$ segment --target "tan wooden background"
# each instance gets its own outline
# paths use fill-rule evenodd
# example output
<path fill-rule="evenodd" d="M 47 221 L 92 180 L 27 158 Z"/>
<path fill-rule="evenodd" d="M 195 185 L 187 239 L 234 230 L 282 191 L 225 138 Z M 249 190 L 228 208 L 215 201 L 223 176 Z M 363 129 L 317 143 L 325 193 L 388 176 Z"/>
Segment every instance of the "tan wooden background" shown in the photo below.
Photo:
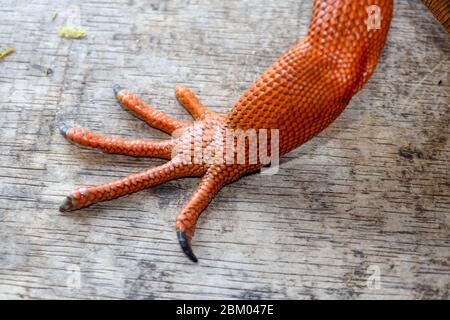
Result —
<path fill-rule="evenodd" d="M 193 247 L 201 262 L 193 264 L 181 253 L 174 231 L 174 217 L 195 187 L 196 179 L 179 180 L 74 213 L 60 214 L 57 209 L 64 196 L 74 188 L 108 181 L 157 165 L 163 161 L 102 154 L 67 143 L 55 128 L 60 121 L 117 136 L 162 139 L 167 137 L 127 113 L 114 100 L 111 86 L 119 82 L 173 117 L 190 118 L 176 102 L 172 90 L 178 84 L 188 85 L 215 111 L 226 112 L 245 90 L 281 53 L 307 33 L 312 1 L 224 0 L 98 0 L 94 1 L 0 0 L 0 48 L 17 47 L 17 51 L 0 62 L 0 298 L 214 298 L 287 298 L 294 299 L 327 298 L 361 299 L 450 298 L 450 180 L 449 103 L 450 37 L 419 1 L 397 1 L 388 43 L 373 78 L 353 100 L 339 119 L 319 136 L 283 159 L 279 173 L 273 176 L 253 175 L 223 189 L 200 219 Z M 78 25 L 89 34 L 82 40 L 59 39 L 57 32 L 59 26 Z M 366 286 L 366 280 L 371 278 L 380 286 Z M 53 12 L 60 12 L 53 22 Z"/>

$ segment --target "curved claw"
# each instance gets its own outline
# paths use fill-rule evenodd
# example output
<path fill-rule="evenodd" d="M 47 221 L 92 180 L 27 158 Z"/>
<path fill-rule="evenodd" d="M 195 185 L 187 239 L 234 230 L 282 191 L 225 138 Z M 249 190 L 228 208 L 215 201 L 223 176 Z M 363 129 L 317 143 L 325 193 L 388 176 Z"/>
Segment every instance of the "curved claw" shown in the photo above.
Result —
<path fill-rule="evenodd" d="M 190 260 L 194 262 L 198 262 L 198 260 L 196 256 L 194 254 L 192 250 L 191 243 L 190 244 L 191 240 L 190 237 L 188 237 L 184 231 L 178 230 L 177 231 L 177 237 L 181 247 L 183 251 Z"/>
<path fill-rule="evenodd" d="M 61 124 L 58 124 L 58 128 L 61 134 L 65 137 L 66 137 L 67 133 L 70 128 L 63 123 L 59 123 Z"/>
<path fill-rule="evenodd" d="M 116 97 L 118 94 L 122 89 L 122 87 L 120 86 L 121 85 L 115 84 L 113 86 L 113 90 Z"/>
<path fill-rule="evenodd" d="M 69 196 L 66 196 L 59 208 L 60 213 L 61 212 L 64 212 L 76 210 L 76 207 L 73 202 L 73 198 Z"/>

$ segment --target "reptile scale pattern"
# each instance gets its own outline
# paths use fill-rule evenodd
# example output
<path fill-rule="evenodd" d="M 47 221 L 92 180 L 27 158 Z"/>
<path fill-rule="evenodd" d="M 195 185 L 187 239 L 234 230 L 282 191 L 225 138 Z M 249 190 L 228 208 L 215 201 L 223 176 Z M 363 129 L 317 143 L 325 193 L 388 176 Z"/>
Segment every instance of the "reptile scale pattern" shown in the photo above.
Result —
<path fill-rule="evenodd" d="M 449 34 L 450 34 L 450 0 L 423 0 L 421 1 L 425 4 L 435 17 L 442 25 Z"/>
<path fill-rule="evenodd" d="M 165 141 L 124 140 L 98 135 L 81 128 L 70 128 L 61 123 L 60 131 L 69 140 L 77 144 L 99 149 L 105 152 L 135 156 L 158 157 L 170 160 L 166 164 L 122 179 L 98 186 L 77 189 L 65 198 L 59 210 L 64 211 L 76 210 L 98 202 L 115 198 L 174 179 L 190 176 L 201 177 L 200 183 L 187 203 L 181 210 L 176 219 L 177 237 L 184 252 L 192 261 L 198 261 L 192 250 L 191 243 L 197 221 L 201 213 L 224 185 L 236 181 L 244 175 L 259 171 L 263 165 L 260 161 L 250 162 L 247 154 L 244 163 L 230 163 L 223 160 L 224 155 L 215 151 L 218 145 L 225 145 L 226 130 L 273 129 L 279 130 L 279 154 L 283 155 L 303 144 L 334 121 L 347 105 L 353 95 L 361 89 L 373 73 L 385 43 L 393 10 L 393 0 L 314 0 L 312 19 L 307 35 L 270 67 L 244 94 L 227 115 L 215 113 L 207 109 L 191 91 L 182 85 L 175 90 L 176 98 L 192 115 L 196 121 L 192 123 L 173 119 L 141 101 L 130 92 L 115 85 L 114 90 L 117 99 L 122 105 L 152 126 L 172 135 L 172 139 Z M 203 154 L 210 155 L 207 161 L 195 161 L 195 150 L 200 147 Z M 234 151 L 235 159 L 242 150 L 237 147 Z"/>

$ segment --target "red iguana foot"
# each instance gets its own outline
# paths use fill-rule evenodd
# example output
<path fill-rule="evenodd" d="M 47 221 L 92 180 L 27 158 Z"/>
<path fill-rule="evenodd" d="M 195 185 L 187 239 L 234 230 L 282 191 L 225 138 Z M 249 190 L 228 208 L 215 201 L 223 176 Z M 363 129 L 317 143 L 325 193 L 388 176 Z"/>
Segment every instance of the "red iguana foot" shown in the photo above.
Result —
<path fill-rule="evenodd" d="M 124 107 L 153 127 L 172 135 L 172 139 L 164 141 L 136 140 L 128 140 L 106 136 L 94 133 L 82 128 L 72 128 L 60 123 L 59 128 L 62 135 L 75 144 L 98 149 L 104 152 L 139 157 L 154 157 L 170 160 L 160 166 L 114 181 L 100 185 L 76 189 L 64 199 L 60 207 L 61 212 L 77 210 L 99 202 L 105 201 L 124 196 L 175 179 L 186 177 L 201 177 L 201 181 L 188 202 L 179 213 L 176 220 L 176 227 L 177 237 L 184 253 L 193 261 L 197 261 L 191 247 L 191 240 L 194 233 L 197 220 L 201 213 L 221 188 L 225 184 L 236 180 L 250 170 L 249 166 L 225 165 L 214 159 L 215 136 L 224 130 L 225 120 L 224 116 L 207 109 L 190 90 L 183 86 L 176 88 L 176 96 L 179 102 L 188 110 L 197 122 L 192 123 L 174 119 L 146 104 L 129 91 L 115 85 L 113 89 L 117 99 Z M 194 159 L 197 155 L 194 151 L 195 146 L 201 146 L 201 155 L 209 152 L 213 158 L 206 162 L 202 159 Z"/>

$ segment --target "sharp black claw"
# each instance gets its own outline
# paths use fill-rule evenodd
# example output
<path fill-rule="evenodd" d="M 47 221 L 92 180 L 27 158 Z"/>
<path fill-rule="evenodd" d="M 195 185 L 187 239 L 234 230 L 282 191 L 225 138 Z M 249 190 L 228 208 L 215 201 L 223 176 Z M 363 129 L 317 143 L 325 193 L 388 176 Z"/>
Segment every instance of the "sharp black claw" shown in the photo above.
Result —
<path fill-rule="evenodd" d="M 58 128 L 61 134 L 62 134 L 65 138 L 67 134 L 68 129 L 69 131 L 69 127 L 67 127 L 64 123 L 60 123 L 58 126 Z"/>
<path fill-rule="evenodd" d="M 61 205 L 59 208 L 60 213 L 61 212 L 64 212 L 73 210 L 74 206 L 72 200 L 72 198 L 68 196 L 66 196 Z"/>
<path fill-rule="evenodd" d="M 186 235 L 184 231 L 178 230 L 177 231 L 177 237 L 181 247 L 183 251 L 190 260 L 194 262 L 198 262 L 198 261 L 197 257 L 193 253 L 190 241 L 190 238 L 187 236 Z"/>
<path fill-rule="evenodd" d="M 113 86 L 113 90 L 115 95 L 117 96 L 118 94 L 122 89 L 120 85 L 116 84 L 114 85 Z"/>

